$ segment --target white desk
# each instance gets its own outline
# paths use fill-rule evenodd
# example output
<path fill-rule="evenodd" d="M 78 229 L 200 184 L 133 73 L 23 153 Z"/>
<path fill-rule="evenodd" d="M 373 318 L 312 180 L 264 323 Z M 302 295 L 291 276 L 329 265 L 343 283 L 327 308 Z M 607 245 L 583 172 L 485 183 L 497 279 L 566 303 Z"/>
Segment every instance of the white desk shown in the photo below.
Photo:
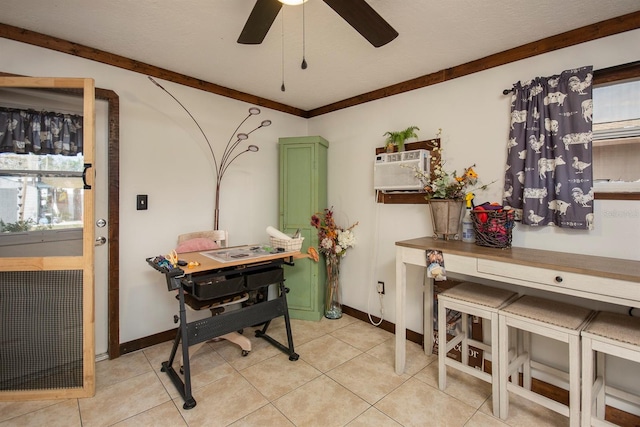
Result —
<path fill-rule="evenodd" d="M 396 373 L 402 374 L 405 368 L 406 348 L 406 265 L 409 264 L 426 267 L 426 249 L 441 250 L 444 254 L 445 268 L 448 273 L 457 273 L 542 290 L 631 307 L 640 307 L 640 261 L 635 261 L 522 248 L 500 249 L 481 247 L 474 244 L 457 241 L 434 240 L 431 236 L 396 242 L 396 314 L 395 333 L 396 337 L 395 366 Z M 431 352 L 433 342 L 433 280 L 429 280 L 425 290 L 424 335 L 426 352 Z"/>

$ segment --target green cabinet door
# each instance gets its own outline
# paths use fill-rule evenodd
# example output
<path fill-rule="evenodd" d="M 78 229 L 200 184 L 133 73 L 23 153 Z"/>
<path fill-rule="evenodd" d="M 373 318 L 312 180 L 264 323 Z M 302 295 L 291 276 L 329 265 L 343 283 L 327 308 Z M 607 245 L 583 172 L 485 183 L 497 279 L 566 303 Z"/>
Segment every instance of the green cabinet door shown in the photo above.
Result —
<path fill-rule="evenodd" d="M 329 143 L 320 136 L 279 138 L 279 229 L 288 234 L 293 234 L 299 229 L 304 240 L 301 252 L 306 253 L 309 246 L 318 247 L 317 230 L 310 224 L 311 216 L 327 207 L 327 154 Z M 291 318 L 309 320 L 320 320 L 324 313 L 324 298 L 326 273 L 324 264 L 306 258 L 295 261 L 295 266 L 287 266 L 285 271 L 286 287 L 290 289 L 287 300 Z"/>

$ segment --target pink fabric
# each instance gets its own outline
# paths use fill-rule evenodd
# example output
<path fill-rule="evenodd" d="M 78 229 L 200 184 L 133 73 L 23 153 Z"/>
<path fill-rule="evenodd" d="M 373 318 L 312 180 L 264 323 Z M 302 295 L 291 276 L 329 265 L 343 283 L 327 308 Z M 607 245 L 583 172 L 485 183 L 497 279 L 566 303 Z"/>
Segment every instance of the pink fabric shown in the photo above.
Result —
<path fill-rule="evenodd" d="M 180 243 L 176 249 L 176 253 L 181 253 L 201 251 L 210 250 L 219 248 L 219 245 L 214 241 L 210 239 L 206 238 L 193 238 Z"/>

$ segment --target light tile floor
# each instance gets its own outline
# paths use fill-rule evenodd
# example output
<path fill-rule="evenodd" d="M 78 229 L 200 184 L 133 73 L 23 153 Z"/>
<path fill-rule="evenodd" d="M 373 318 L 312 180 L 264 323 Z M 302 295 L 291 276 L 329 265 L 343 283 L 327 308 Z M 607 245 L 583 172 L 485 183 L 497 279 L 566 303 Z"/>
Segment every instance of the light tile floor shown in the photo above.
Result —
<path fill-rule="evenodd" d="M 394 336 L 390 333 L 348 316 L 335 320 L 323 319 L 319 322 L 292 320 L 295 349 L 301 358 L 295 362 L 264 340 L 253 337 L 252 331 L 244 330 L 252 342 L 252 352 L 243 358 L 239 347 L 225 341 L 208 343 L 192 357 L 192 385 L 197 407 L 184 411 L 182 400 L 166 374 L 160 371 L 161 362 L 168 359 L 172 343 L 168 342 L 111 360 L 99 361 L 96 366 L 97 385 L 95 398 L 29 402 L 0 402 L 0 426 L 120 426 L 229 426 L 238 427 L 323 426 L 375 427 L 396 426 L 462 426 L 471 427 L 494 426 L 567 426 L 568 419 L 529 402 L 512 397 L 509 418 L 505 424 L 491 415 L 490 385 L 467 375 L 451 371 L 446 392 L 439 391 L 437 385 L 437 357 L 425 355 L 417 344 L 407 343 L 407 367 L 404 375 L 396 375 L 394 369 Z M 267 333 L 282 342 L 287 342 L 283 319 L 275 319 Z"/>

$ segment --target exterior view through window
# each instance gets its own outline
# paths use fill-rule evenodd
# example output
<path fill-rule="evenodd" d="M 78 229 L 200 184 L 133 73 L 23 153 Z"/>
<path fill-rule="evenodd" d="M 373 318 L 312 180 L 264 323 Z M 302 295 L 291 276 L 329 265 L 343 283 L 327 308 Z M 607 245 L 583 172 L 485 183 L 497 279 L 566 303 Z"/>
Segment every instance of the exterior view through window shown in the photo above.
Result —
<path fill-rule="evenodd" d="M 629 81 L 615 82 L 594 87 L 593 92 L 593 172 L 596 185 L 596 191 L 625 191 L 640 192 L 640 124 L 640 78 Z"/>
<path fill-rule="evenodd" d="M 9 153 L 0 153 L 0 227 L 2 232 L 20 232 L 68 228 L 82 228 L 83 204 L 83 158 L 82 154 L 75 156 L 22 154 Z"/>

